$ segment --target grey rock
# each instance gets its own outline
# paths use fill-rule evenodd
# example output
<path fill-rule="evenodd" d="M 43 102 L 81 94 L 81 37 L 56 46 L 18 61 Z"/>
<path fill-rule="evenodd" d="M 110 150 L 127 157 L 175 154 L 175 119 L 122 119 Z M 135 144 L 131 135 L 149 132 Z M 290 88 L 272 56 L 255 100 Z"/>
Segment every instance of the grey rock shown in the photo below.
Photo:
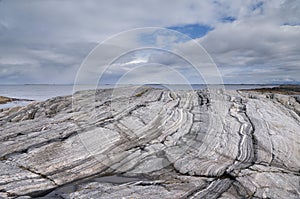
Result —
<path fill-rule="evenodd" d="M 300 128 L 299 103 L 294 97 L 276 94 L 261 94 L 249 91 L 227 91 L 214 89 L 197 91 L 170 91 L 144 87 L 127 87 L 123 88 L 82 91 L 76 93 L 72 96 L 58 97 L 42 102 L 35 102 L 23 107 L 5 109 L 0 112 L 0 198 L 32 198 L 36 197 L 51 198 L 219 198 L 300 198 Z"/>

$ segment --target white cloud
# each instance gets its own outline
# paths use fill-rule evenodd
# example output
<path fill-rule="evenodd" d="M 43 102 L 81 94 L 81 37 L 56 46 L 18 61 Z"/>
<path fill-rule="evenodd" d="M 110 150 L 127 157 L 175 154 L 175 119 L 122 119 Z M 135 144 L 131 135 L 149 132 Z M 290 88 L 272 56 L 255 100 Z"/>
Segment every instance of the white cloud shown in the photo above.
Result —
<path fill-rule="evenodd" d="M 129 0 L 119 1 L 98 1 L 94 0 L 82 1 L 60 1 L 56 0 L 34 1 L 13 1 L 5 0 L 0 3 L 0 83 L 12 82 L 19 83 L 35 83 L 30 81 L 43 82 L 54 81 L 61 83 L 65 82 L 72 83 L 75 77 L 76 72 L 82 60 L 95 45 L 113 35 L 125 30 L 147 26 L 164 27 L 198 23 L 208 25 L 215 28 L 202 38 L 197 39 L 207 50 L 219 66 L 226 80 L 246 83 L 253 82 L 291 81 L 299 81 L 300 26 L 300 1 L 294 0 L 281 0 L 277 1 L 265 0 L 219 0 L 215 1 L 207 0 L 202 1 L 194 0 L 189 1 L 173 0 L 133 1 Z M 155 61 L 172 66 L 183 71 L 185 66 L 181 61 L 171 59 L 167 56 L 161 55 L 150 56 L 148 61 Z M 135 34 L 127 39 L 115 40 L 113 45 L 129 46 L 133 47 L 138 45 Z M 157 39 L 158 45 L 172 42 L 174 38 L 161 37 Z M 93 63 L 100 65 L 106 62 L 106 56 L 94 58 Z M 124 66 L 138 64 L 138 59 L 124 60 Z M 185 49 L 193 56 L 200 56 L 192 49 Z M 234 22 L 222 20 L 229 16 Z M 106 51 L 113 51 L 118 48 L 110 47 Z M 181 48 L 189 48 L 187 44 L 182 44 Z M 93 67 L 86 77 L 93 73 Z M 52 75 L 51 79 L 47 77 L 47 73 Z M 192 74 L 191 70 L 185 72 Z M 29 73 L 25 71 L 34 70 Z"/>
<path fill-rule="evenodd" d="M 299 57 L 300 49 L 300 25 L 284 25 L 295 23 L 295 17 L 300 12 L 291 13 L 295 8 L 299 8 L 300 3 L 296 0 L 289 11 L 288 8 L 292 1 L 283 1 L 279 4 L 272 4 L 268 0 L 262 5 L 263 13 L 255 14 L 247 18 L 245 14 L 232 23 L 226 23 L 218 24 L 215 29 L 198 41 L 204 46 L 220 67 L 223 73 L 225 80 L 231 82 L 236 81 L 238 82 L 243 81 L 247 83 L 272 82 L 285 82 L 287 78 L 295 82 L 299 81 L 300 71 L 300 61 Z M 278 16 L 286 15 L 281 18 Z"/>
<path fill-rule="evenodd" d="M 100 1 L 95 0 L 81 1 L 58 1 L 54 0 L 38 1 L 29 1 L 24 2 L 22 1 L 3 1 L 0 7 L 0 18 L 1 24 L 7 24 L 8 28 L 7 31 L 14 34 L 12 36 L 20 35 L 24 38 L 16 38 L 19 40 L 28 40 L 40 42 L 54 41 L 75 42 L 73 41 L 97 42 L 101 41 L 114 34 L 133 28 L 152 26 L 162 27 L 182 24 L 197 23 L 212 24 L 217 22 L 218 15 L 217 8 L 211 1 L 198 1 L 194 0 L 190 1 L 170 0 L 161 1 L 157 0 L 149 1 L 134 1 L 129 0 L 117 1 Z"/>

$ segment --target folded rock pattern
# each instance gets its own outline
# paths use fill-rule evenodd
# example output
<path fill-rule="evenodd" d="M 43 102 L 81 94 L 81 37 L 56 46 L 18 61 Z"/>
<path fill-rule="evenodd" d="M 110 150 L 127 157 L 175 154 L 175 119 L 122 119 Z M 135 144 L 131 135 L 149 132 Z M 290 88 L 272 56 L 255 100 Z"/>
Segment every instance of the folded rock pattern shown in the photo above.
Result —
<path fill-rule="evenodd" d="M 170 91 L 144 87 L 130 87 L 126 88 L 80 91 L 71 96 L 53 98 L 44 102 L 34 102 L 27 106 L 1 110 L 0 115 L 0 152 L 1 156 L 0 167 L 0 197 L 9 198 L 59 197 L 64 198 L 215 198 L 300 198 L 300 118 L 295 108 L 298 102 L 294 99 L 292 107 L 282 102 L 289 96 L 281 95 L 271 98 L 266 94 L 216 89 L 209 89 L 197 91 Z M 129 181 L 125 183 L 102 181 L 104 175 L 122 179 L 130 177 L 141 178 L 137 181 Z"/>

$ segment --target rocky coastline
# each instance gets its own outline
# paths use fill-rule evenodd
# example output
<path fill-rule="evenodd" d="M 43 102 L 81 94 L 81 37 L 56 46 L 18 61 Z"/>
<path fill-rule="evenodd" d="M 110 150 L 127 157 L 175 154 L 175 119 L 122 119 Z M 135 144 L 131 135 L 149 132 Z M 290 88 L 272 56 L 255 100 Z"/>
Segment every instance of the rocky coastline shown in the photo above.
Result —
<path fill-rule="evenodd" d="M 26 106 L 0 110 L 0 198 L 152 198 L 295 198 L 300 198 L 300 104 L 294 87 L 289 91 L 280 89 L 231 91 L 219 89 L 207 89 L 195 91 L 171 91 L 147 87 L 128 87 L 128 88 L 79 91 L 72 96 L 57 97 L 41 102 L 33 102 Z"/>
<path fill-rule="evenodd" d="M 19 99 L 6 97 L 4 96 L 0 96 L 0 104 L 3 104 L 14 101 L 17 101 Z"/>

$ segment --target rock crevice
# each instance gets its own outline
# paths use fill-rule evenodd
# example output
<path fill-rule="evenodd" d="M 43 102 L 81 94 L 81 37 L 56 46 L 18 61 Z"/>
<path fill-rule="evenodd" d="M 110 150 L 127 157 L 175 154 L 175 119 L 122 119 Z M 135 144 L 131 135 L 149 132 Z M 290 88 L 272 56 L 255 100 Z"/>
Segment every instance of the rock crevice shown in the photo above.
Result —
<path fill-rule="evenodd" d="M 269 95 L 247 91 L 202 90 L 198 91 L 170 91 L 144 87 L 131 87 L 119 89 L 108 89 L 93 91 L 80 91 L 71 96 L 53 98 L 44 102 L 34 103 L 21 108 L 3 109 L 0 113 L 0 155 L 0 197 L 13 198 L 20 196 L 36 197 L 87 198 L 117 198 L 128 197 L 169 198 L 299 198 L 300 169 L 300 120 L 295 111 L 298 102 L 294 100 L 292 106 L 284 104 L 285 95 L 270 98 Z M 103 180 L 104 178 L 119 179 L 119 183 Z"/>

